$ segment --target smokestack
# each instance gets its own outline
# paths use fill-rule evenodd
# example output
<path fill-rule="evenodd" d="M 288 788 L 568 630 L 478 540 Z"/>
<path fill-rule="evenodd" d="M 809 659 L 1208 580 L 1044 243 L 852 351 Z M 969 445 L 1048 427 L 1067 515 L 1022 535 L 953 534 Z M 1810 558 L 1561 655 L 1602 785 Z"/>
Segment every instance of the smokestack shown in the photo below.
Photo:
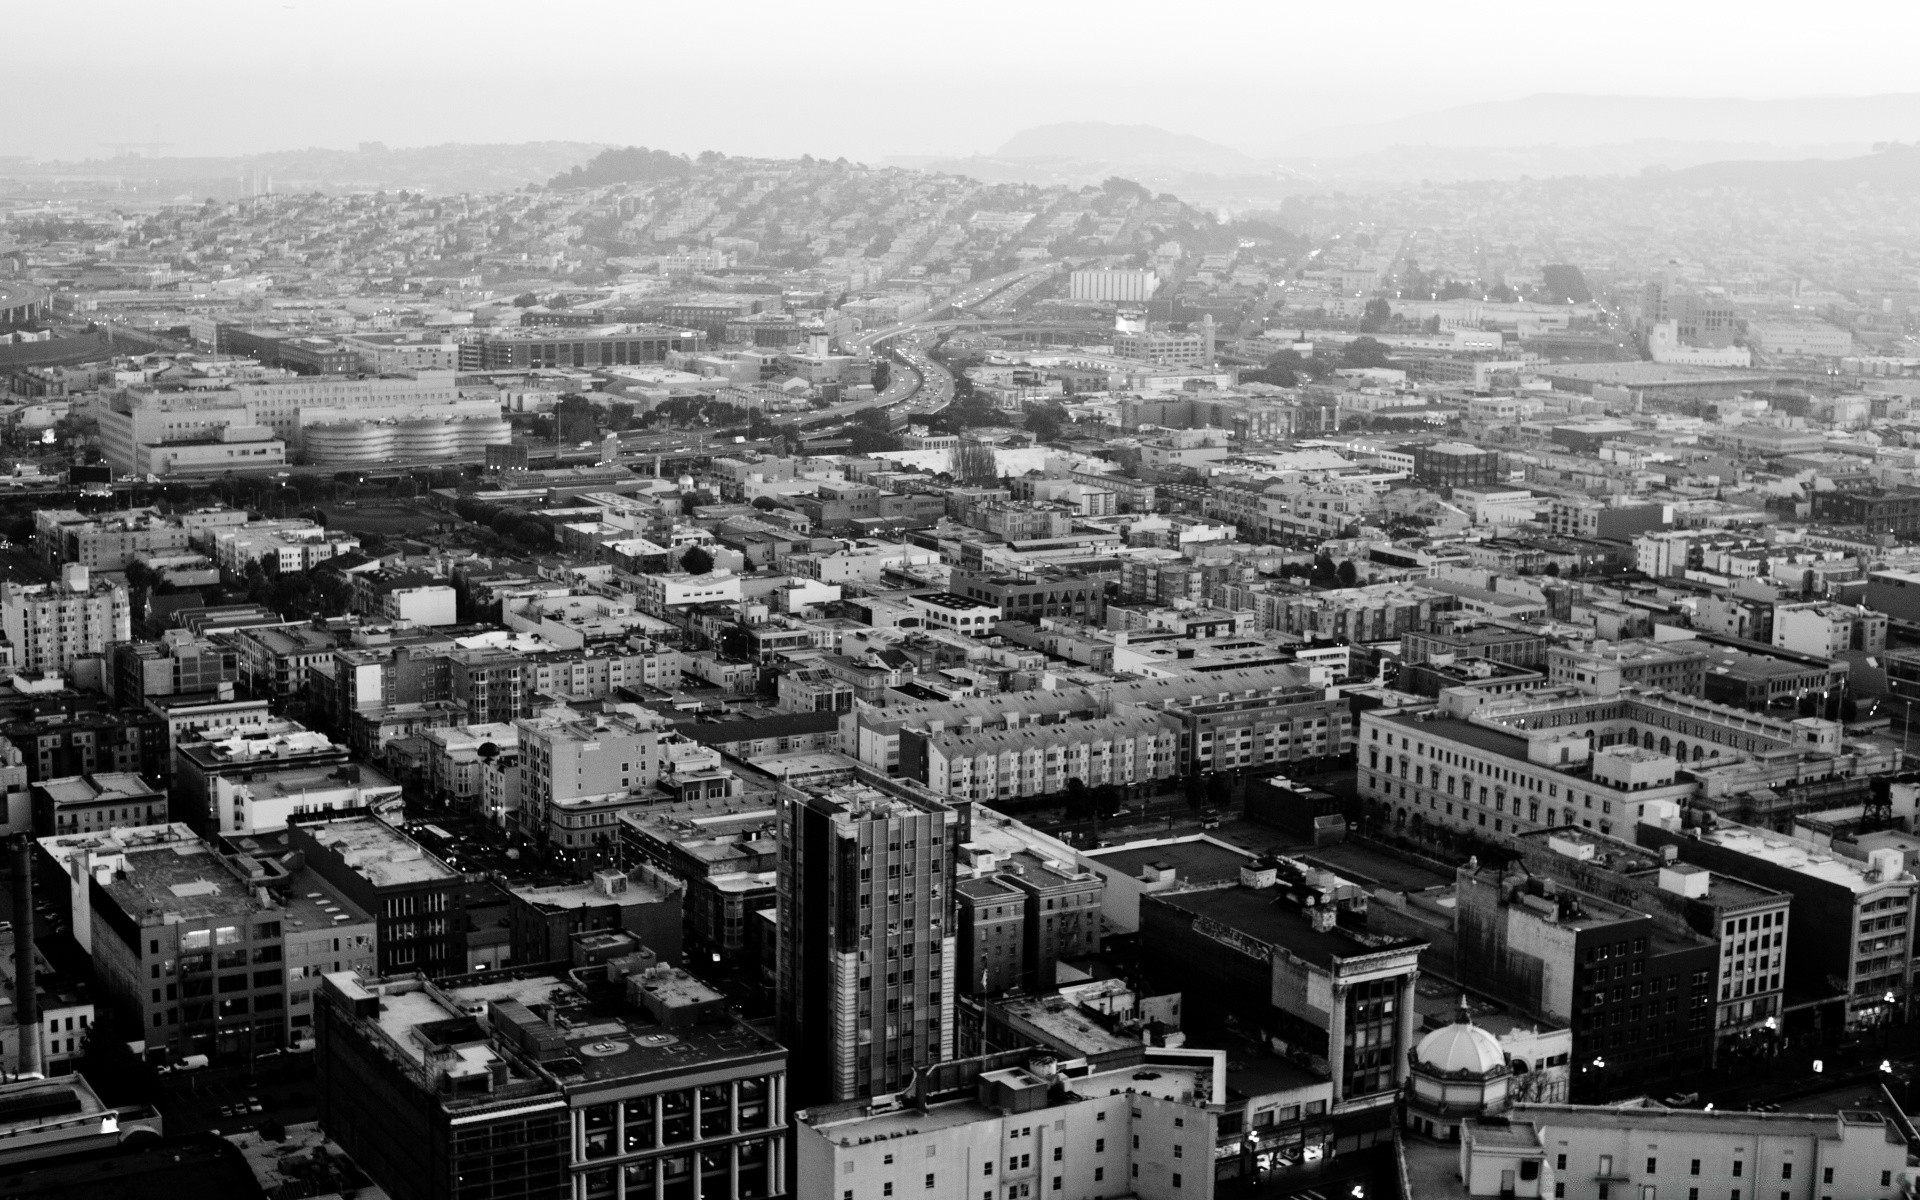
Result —
<path fill-rule="evenodd" d="M 19 1077 L 38 1078 L 42 1071 L 41 1040 L 39 1034 L 35 958 L 34 914 L 31 880 L 32 842 L 25 834 L 16 834 L 10 840 L 13 877 L 16 1002 L 16 1022 L 19 1027 Z"/>

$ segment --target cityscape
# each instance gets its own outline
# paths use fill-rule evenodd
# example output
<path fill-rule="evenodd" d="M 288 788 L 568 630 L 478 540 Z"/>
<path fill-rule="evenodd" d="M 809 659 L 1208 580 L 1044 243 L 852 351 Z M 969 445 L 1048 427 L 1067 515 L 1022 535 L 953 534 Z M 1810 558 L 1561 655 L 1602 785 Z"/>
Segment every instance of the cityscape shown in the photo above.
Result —
<path fill-rule="evenodd" d="M 0 1195 L 148 1200 L 1774 1200 L 1902 1200 L 1920 1186 L 1920 1035 L 1914 933 L 1920 914 L 1920 246 L 1920 98 L 1721 85 L 1670 98 L 1409 85 L 1261 140 L 1224 79 L 1157 102 L 1084 80 L 1100 121 L 1046 87 L 1009 99 L 992 76 L 837 121 L 825 93 L 781 94 L 752 68 L 761 29 L 701 87 L 564 119 L 527 76 L 540 142 L 511 114 L 443 143 L 344 103 L 328 147 L 136 113 L 96 140 L 84 96 L 0 147 Z M 288 45 L 289 80 L 265 109 L 314 116 L 305 49 Z M 973 27 L 925 49 L 931 72 L 996 44 Z"/>

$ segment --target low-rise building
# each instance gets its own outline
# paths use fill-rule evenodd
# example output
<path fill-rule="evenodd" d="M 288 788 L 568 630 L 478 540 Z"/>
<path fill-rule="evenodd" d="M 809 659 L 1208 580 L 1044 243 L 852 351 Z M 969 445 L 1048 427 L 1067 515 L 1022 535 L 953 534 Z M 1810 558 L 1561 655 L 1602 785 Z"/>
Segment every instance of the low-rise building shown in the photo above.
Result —
<path fill-rule="evenodd" d="M 579 935 L 615 931 L 631 934 L 662 962 L 677 966 L 681 964 L 683 882 L 644 864 L 630 871 L 599 870 L 587 881 L 553 886 L 509 886 L 508 916 L 513 960 L 517 965 L 567 961 L 571 958 L 570 941 Z"/>
<path fill-rule="evenodd" d="M 615 961 L 588 976 L 529 972 L 487 973 L 439 986 L 418 975 L 380 978 L 364 972 L 339 972 L 325 980 L 315 1064 L 321 1123 L 387 1194 L 417 1200 L 460 1200 L 483 1178 L 495 1192 L 510 1185 L 518 1196 L 626 1197 L 677 1196 L 741 1200 L 802 1194 L 789 1185 L 786 1052 L 780 1045 L 728 1013 L 726 998 L 678 968 Z"/>
<path fill-rule="evenodd" d="M 288 827 L 288 845 L 303 856 L 306 866 L 377 921 L 378 963 L 397 970 L 418 970 L 431 974 L 455 974 L 465 969 L 465 950 L 457 903 L 464 877 L 397 829 L 367 815 L 322 813 L 295 818 Z"/>
<path fill-rule="evenodd" d="M 132 772 L 104 772 L 44 780 L 31 786 L 35 833 L 41 836 L 90 833 L 120 826 L 165 824 L 168 820 L 168 800 L 166 794 Z"/>

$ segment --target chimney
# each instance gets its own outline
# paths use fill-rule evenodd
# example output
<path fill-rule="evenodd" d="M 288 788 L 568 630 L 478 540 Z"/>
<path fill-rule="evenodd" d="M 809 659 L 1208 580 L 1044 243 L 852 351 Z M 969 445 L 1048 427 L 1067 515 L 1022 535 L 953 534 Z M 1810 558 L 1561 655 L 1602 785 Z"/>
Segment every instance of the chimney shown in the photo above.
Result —
<path fill-rule="evenodd" d="M 34 915 L 31 881 L 32 868 L 31 839 L 18 833 L 9 842 L 12 860 L 15 934 L 16 1023 L 19 1027 L 19 1078 L 40 1078 L 42 1069 L 38 1002 L 36 985 Z M 79 569 L 83 582 L 87 569 L 82 565 Z"/>

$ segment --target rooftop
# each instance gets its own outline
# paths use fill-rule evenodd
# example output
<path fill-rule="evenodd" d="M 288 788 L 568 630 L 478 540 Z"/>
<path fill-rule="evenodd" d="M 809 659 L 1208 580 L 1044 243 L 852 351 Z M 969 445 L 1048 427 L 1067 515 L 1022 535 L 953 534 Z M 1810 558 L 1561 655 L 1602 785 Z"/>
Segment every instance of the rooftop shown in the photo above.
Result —
<path fill-rule="evenodd" d="M 318 843 L 331 849 L 350 867 L 376 886 L 391 886 L 463 878 L 458 872 L 425 851 L 419 844 L 385 823 L 369 816 L 302 825 L 298 827 Z"/>
<path fill-rule="evenodd" d="M 1740 825 L 1721 823 L 1698 832 L 1701 841 L 1859 893 L 1869 892 L 1893 882 L 1869 879 L 1874 864 L 1839 856 L 1813 843 Z M 1901 876 L 1910 882 L 1912 876 Z"/>
<path fill-rule="evenodd" d="M 1327 932 L 1315 929 L 1306 913 L 1279 899 L 1274 890 L 1235 886 L 1214 886 L 1159 893 L 1143 899 L 1143 903 L 1164 904 L 1219 923 L 1252 939 L 1278 948 L 1311 965 L 1330 970 L 1342 960 L 1393 951 L 1417 952 L 1427 944 L 1418 940 L 1368 932 L 1339 924 Z"/>
<path fill-rule="evenodd" d="M 1199 884 L 1238 879 L 1240 869 L 1256 862 L 1256 855 L 1202 835 L 1192 835 L 1187 837 L 1131 843 L 1111 848 L 1086 852 L 1084 857 L 1128 877 L 1139 878 L 1146 867 L 1172 867 L 1181 883 Z"/>

